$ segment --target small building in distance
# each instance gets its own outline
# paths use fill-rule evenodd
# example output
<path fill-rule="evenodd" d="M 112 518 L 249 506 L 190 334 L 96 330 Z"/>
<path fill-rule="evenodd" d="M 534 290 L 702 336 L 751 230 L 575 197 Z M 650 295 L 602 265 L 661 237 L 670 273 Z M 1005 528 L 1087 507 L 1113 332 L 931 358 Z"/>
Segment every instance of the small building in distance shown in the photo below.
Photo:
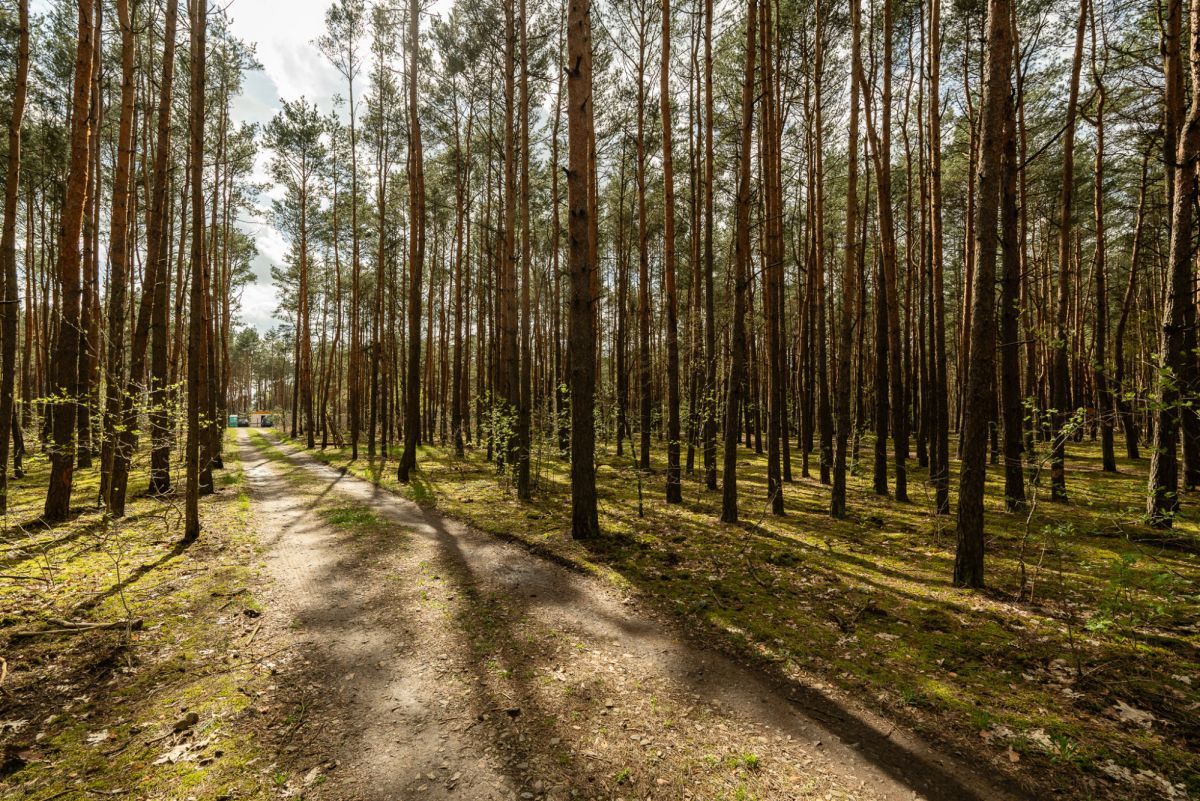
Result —
<path fill-rule="evenodd" d="M 273 427 L 274 423 L 274 414 L 269 411 L 263 411 L 252 411 L 249 416 L 250 420 L 249 425 L 252 427 Z"/>

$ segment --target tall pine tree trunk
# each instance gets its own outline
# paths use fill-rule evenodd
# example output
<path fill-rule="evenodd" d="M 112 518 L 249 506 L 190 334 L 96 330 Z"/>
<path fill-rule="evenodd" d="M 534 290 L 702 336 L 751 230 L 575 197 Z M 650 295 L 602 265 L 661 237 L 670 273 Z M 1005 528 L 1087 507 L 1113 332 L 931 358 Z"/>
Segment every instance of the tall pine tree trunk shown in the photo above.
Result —
<path fill-rule="evenodd" d="M 185 528 L 184 542 L 192 542 L 200 536 L 198 500 L 201 492 L 202 472 L 206 472 L 202 442 L 204 421 L 201 406 L 201 393 L 208 385 L 208 353 L 205 322 L 207 303 L 205 284 L 203 177 L 205 93 L 205 41 L 207 21 L 207 0 L 189 0 L 191 15 L 191 61 L 189 123 L 190 133 L 189 152 L 191 179 L 191 247 L 190 314 L 187 363 L 188 369 L 186 442 Z"/>
<path fill-rule="evenodd" d="M 112 480 L 114 459 L 119 442 L 118 422 L 123 420 L 124 361 L 127 295 L 130 272 L 130 249 L 128 239 L 131 166 L 133 154 L 134 76 L 134 32 L 128 0 L 117 0 L 117 12 L 121 33 L 121 100 L 119 118 L 117 156 L 113 177 L 111 224 L 108 250 L 110 267 L 109 288 L 106 396 L 102 451 L 101 500 L 111 515 L 123 516 L 125 503 L 125 481 L 116 486 Z"/>
<path fill-rule="evenodd" d="M 62 302 L 57 345 L 53 363 L 53 420 L 52 424 L 53 446 L 50 453 L 51 473 L 44 506 L 44 519 L 50 523 L 61 522 L 69 516 L 76 451 L 74 438 L 78 395 L 81 302 L 82 290 L 80 275 L 80 242 L 87 191 L 92 121 L 90 116 L 95 36 L 94 0 L 78 0 L 78 27 L 72 96 L 68 171 L 58 239 L 57 270 Z"/>
<path fill-rule="evenodd" d="M 848 161 L 844 264 L 843 269 L 843 301 L 839 334 L 839 350 L 842 355 L 838 363 L 836 407 L 836 432 L 831 508 L 832 518 L 841 518 L 846 516 L 846 487 L 847 449 L 851 423 L 850 412 L 851 356 L 856 318 L 855 304 L 850 300 L 858 297 L 858 245 L 856 241 L 858 205 L 857 190 L 858 172 L 859 110 L 860 89 L 858 71 L 854 70 L 851 76 L 847 153 L 851 155 Z M 851 62 L 858 63 L 860 59 L 860 0 L 851 0 Z M 816 5 L 818 37 L 821 29 L 820 21 L 821 9 L 819 0 Z"/>
<path fill-rule="evenodd" d="M 667 503 L 682 503 L 680 465 L 680 408 L 678 326 L 677 320 L 678 310 L 676 287 L 675 212 L 673 145 L 672 138 L 673 134 L 669 74 L 670 69 L 671 11 L 670 0 L 662 0 L 661 7 L 662 34 L 660 80 L 660 105 L 662 121 L 662 162 L 664 189 L 663 264 L 666 310 L 667 386 L 667 456 L 666 497 Z"/>
<path fill-rule="evenodd" d="M 0 235 L 0 281 L 2 288 L 3 306 L 0 310 L 0 337 L 3 349 L 0 355 L 0 514 L 7 512 L 8 460 L 12 435 L 20 442 L 20 423 L 15 418 L 14 408 L 17 338 L 17 320 L 20 312 L 18 295 L 16 253 L 16 222 L 19 199 L 22 135 L 21 131 L 28 84 L 30 26 L 28 0 L 18 0 L 17 58 L 8 135 L 8 147 L 3 216 L 3 231 Z M 34 300 L 27 296 L 26 305 Z"/>
<path fill-rule="evenodd" d="M 593 195 L 591 187 L 597 177 L 592 172 L 593 130 L 592 41 L 589 0 L 568 0 L 567 31 L 568 209 L 568 265 L 570 273 L 569 359 L 571 420 L 571 468 L 572 536 L 577 539 L 592 539 L 599 536 L 595 483 L 594 398 L 596 371 L 595 304 L 593 273 L 597 271 Z"/>
<path fill-rule="evenodd" d="M 1192 248 L 1191 243 L 1193 231 L 1192 204 L 1197 190 L 1195 163 L 1200 154 L 1200 13 L 1191 9 L 1191 37 L 1192 105 L 1180 134 L 1172 167 L 1171 232 L 1168 259 L 1168 273 L 1157 369 L 1158 395 L 1149 481 L 1147 516 L 1151 525 L 1162 528 L 1170 527 L 1179 508 L 1179 482 L 1178 453 L 1181 397 L 1180 382 L 1184 357 L 1184 327 L 1188 306 L 1193 304 Z M 1167 68 L 1168 86 L 1183 64 L 1179 49 L 1180 36 L 1168 37 Z M 1167 18 L 1175 22 L 1181 14 L 1182 0 L 1171 0 Z"/>
<path fill-rule="evenodd" d="M 419 0 L 409 0 L 409 64 L 408 87 L 409 137 L 409 246 L 408 355 L 406 375 L 404 445 L 397 472 L 398 481 L 408 483 L 411 471 L 415 467 L 420 421 L 420 378 L 422 279 L 425 254 L 425 193 L 421 131 L 418 97 L 419 31 Z"/>
<path fill-rule="evenodd" d="M 996 331 L 995 306 L 995 268 L 997 244 L 997 208 L 1002 182 L 1004 138 L 1011 105 L 1008 99 L 1012 48 L 1009 0 L 988 0 L 985 78 L 980 113 L 980 155 L 977 176 L 977 215 L 974 246 L 976 251 L 971 329 L 971 353 L 963 402 L 963 436 L 954 585 L 978 588 L 984 586 L 984 511 L 983 504 L 990 416 L 992 406 Z"/>
<path fill-rule="evenodd" d="M 1017 151 L 1015 110 L 1011 90 L 1005 96 L 1000 212 L 1003 252 L 1000 286 L 999 339 L 1000 370 L 999 389 L 1004 441 L 1005 503 L 1008 511 L 1017 511 L 1025 506 L 1024 474 L 1022 467 L 1022 456 L 1024 449 L 1024 407 L 1021 386 L 1020 298 L 1021 270 L 1017 192 L 1019 165 Z M 1011 44 L 1017 54 L 1015 19 L 1010 17 Z"/>
<path fill-rule="evenodd" d="M 738 420 L 741 407 L 746 358 L 745 318 L 747 288 L 750 281 L 751 244 L 750 221 L 751 194 L 750 190 L 752 125 L 754 117 L 757 0 L 748 0 L 745 69 L 742 88 L 740 135 L 734 242 L 735 250 L 734 301 L 730 350 L 730 364 L 726 398 L 721 521 L 727 523 L 738 523 L 737 470 Z"/>
<path fill-rule="evenodd" d="M 1088 0 L 1080 0 L 1063 139 L 1063 162 L 1059 203 L 1058 284 L 1053 349 L 1051 364 L 1051 501 L 1065 502 L 1067 498 L 1065 475 L 1065 436 L 1062 430 L 1068 415 L 1072 413 L 1069 356 L 1070 339 L 1068 329 L 1072 279 L 1071 264 L 1072 208 L 1074 177 L 1074 150 L 1083 43 L 1087 14 Z"/>

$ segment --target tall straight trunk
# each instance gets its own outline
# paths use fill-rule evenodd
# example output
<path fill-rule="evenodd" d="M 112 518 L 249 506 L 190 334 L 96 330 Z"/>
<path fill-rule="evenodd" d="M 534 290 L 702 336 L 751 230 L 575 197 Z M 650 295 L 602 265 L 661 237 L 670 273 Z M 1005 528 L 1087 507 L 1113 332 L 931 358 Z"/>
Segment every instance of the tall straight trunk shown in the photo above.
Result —
<path fill-rule="evenodd" d="M 451 413 L 451 425 L 455 454 L 461 458 L 465 453 L 463 425 L 465 409 L 463 389 L 464 381 L 464 357 L 467 345 L 463 342 L 464 330 L 464 273 L 466 266 L 464 255 L 464 241 L 468 235 L 465 210 L 467 203 L 467 174 L 469 162 L 469 153 L 465 159 L 462 150 L 456 96 L 455 101 L 455 230 L 454 297 L 454 330 Z M 466 139 L 469 144 L 472 131 L 472 117 L 468 117 Z"/>
<path fill-rule="evenodd" d="M 520 239 L 521 261 L 520 384 L 517 428 L 518 440 L 517 490 L 519 499 L 529 499 L 532 493 L 530 483 L 532 384 L 531 317 L 531 243 L 529 197 L 530 193 L 529 182 L 529 69 L 527 31 L 527 0 L 520 0 L 520 51 L 521 73 L 519 95 L 520 156 L 521 160 L 519 194 L 521 235 Z"/>
<path fill-rule="evenodd" d="M 223 294 L 222 264 L 225 250 L 219 243 L 220 220 L 219 215 L 219 203 L 224 191 L 222 184 L 222 163 L 227 159 L 226 152 L 228 125 L 228 88 L 224 76 L 224 71 L 220 71 L 215 99 L 219 108 L 216 127 L 213 160 L 208 252 L 205 277 L 205 293 L 207 301 L 206 332 L 209 364 L 208 368 L 206 446 L 209 457 L 207 463 L 213 468 L 223 468 L 222 450 L 223 432 L 226 420 L 221 413 L 220 383 L 221 373 L 218 344 L 219 326 L 218 298 Z M 305 363 L 303 368 L 305 405 L 307 421 L 305 430 L 312 431 L 311 349 L 309 331 L 310 310 L 306 303 L 304 318 Z M 302 227 L 305 296 L 308 297 L 306 222 Z M 201 485 L 206 494 L 214 490 L 210 481 Z"/>
<path fill-rule="evenodd" d="M 124 354 L 127 296 L 131 259 L 128 239 L 131 166 L 133 154 L 134 78 L 134 32 L 128 0 L 117 0 L 116 6 L 121 33 L 121 99 L 118 130 L 117 156 L 113 177 L 111 223 L 108 253 L 110 262 L 106 386 L 100 498 L 110 514 L 118 517 L 124 515 L 125 497 L 125 481 L 118 487 L 112 483 L 113 463 L 118 442 L 118 422 L 123 420 Z"/>
<path fill-rule="evenodd" d="M 668 503 L 682 503 L 680 465 L 680 409 L 678 328 L 677 319 L 678 311 L 676 287 L 675 198 L 674 192 L 673 135 L 669 74 L 670 67 L 671 11 L 670 0 L 661 0 L 661 23 L 662 27 L 660 85 L 660 105 L 662 121 L 662 161 L 664 192 L 663 266 L 666 308 L 667 390 L 667 456 L 666 499 Z"/>
<path fill-rule="evenodd" d="M 616 419 L 616 456 L 623 457 L 624 439 L 630 436 L 627 415 L 628 391 L 628 372 L 626 358 L 628 302 L 628 252 L 625 235 L 626 225 L 625 207 L 626 185 L 625 177 L 626 159 L 625 137 L 622 138 L 618 172 L 619 182 L 617 202 L 616 241 L 616 296 L 614 358 L 615 363 Z"/>
<path fill-rule="evenodd" d="M 891 424 L 896 474 L 895 481 L 895 500 L 907 502 L 908 410 L 905 382 L 904 355 L 901 342 L 900 301 L 897 271 L 897 249 L 891 187 L 891 104 L 893 17 L 891 0 L 884 0 L 883 65 L 880 119 L 876 126 L 868 102 L 866 120 L 876 177 L 877 218 L 882 255 L 883 295 L 881 299 L 885 306 L 889 363 L 887 373 L 889 385 L 887 389 L 877 375 L 877 393 L 890 392 Z M 861 59 L 855 68 L 861 70 Z"/>
<path fill-rule="evenodd" d="M 646 197 L 647 193 L 645 131 L 645 109 L 646 99 L 645 78 L 649 28 L 648 13 L 648 2 L 641 0 L 639 7 L 638 31 L 636 161 L 638 232 L 638 358 L 639 412 L 639 467 L 643 470 L 650 470 L 651 417 L 652 413 L 651 382 L 649 251 Z"/>
<path fill-rule="evenodd" d="M 1143 155 L 1137 205 L 1130 256 L 1129 273 L 1114 336 L 1114 383 L 1116 388 L 1115 401 L 1125 440 L 1127 459 L 1136 460 L 1140 458 L 1139 442 L 1140 436 L 1138 422 L 1133 409 L 1126 397 L 1130 390 L 1126 385 L 1125 341 L 1127 324 L 1134 307 L 1137 291 L 1138 268 L 1141 255 L 1149 177 L 1149 149 Z"/>
<path fill-rule="evenodd" d="M 361 403 L 360 399 L 362 352 L 360 325 L 360 291 L 361 275 L 360 252 L 360 232 L 358 222 L 359 193 L 358 188 L 356 111 L 353 79 L 356 70 L 351 66 L 348 79 L 348 99 L 351 175 L 351 294 L 349 314 L 350 340 L 347 365 L 347 409 L 349 420 L 351 451 L 351 459 L 357 459 L 361 422 Z"/>
<path fill-rule="evenodd" d="M 1004 505 L 1011 513 L 1025 508 L 1025 476 L 1021 463 L 1021 455 L 1025 450 L 1025 405 L 1021 395 L 1021 276 L 1020 225 L 1016 193 L 1016 177 L 1021 169 L 1016 147 L 1016 115 L 1012 91 L 1004 96 L 1004 131 L 1000 213 L 1001 239 L 1004 248 L 1000 282 L 1000 401 L 1004 427 Z M 1012 32 L 1012 46 L 1016 56 L 1016 20 L 1014 16 L 1007 21 Z"/>
<path fill-rule="evenodd" d="M 1093 340 L 1094 379 L 1097 398 L 1097 411 L 1101 437 L 1102 469 L 1106 472 L 1117 472 L 1114 445 L 1113 397 L 1108 382 L 1107 340 L 1108 336 L 1108 314 L 1105 213 L 1104 200 L 1105 119 L 1106 89 L 1097 59 L 1097 11 L 1094 4 L 1091 8 L 1091 51 L 1093 82 L 1096 98 L 1095 116 L 1094 209 L 1095 239 L 1094 266 L 1095 318 L 1093 329 Z"/>
<path fill-rule="evenodd" d="M 1147 516 L 1151 525 L 1161 528 L 1170 527 L 1179 508 L 1178 446 L 1181 409 L 1180 377 L 1184 358 L 1184 327 L 1188 306 L 1193 304 L 1192 250 L 1191 245 L 1193 230 L 1192 203 L 1198 188 L 1195 170 L 1196 159 L 1200 157 L 1200 14 L 1193 8 L 1190 21 L 1190 47 L 1192 104 L 1179 137 L 1175 156 L 1170 172 L 1173 185 L 1167 283 L 1157 368 L 1158 393 L 1148 491 Z M 1180 52 L 1181 31 L 1167 51 L 1168 86 L 1183 63 Z M 1169 19 L 1181 16 L 1182 0 L 1170 0 Z"/>
<path fill-rule="evenodd" d="M 328 446 L 330 430 L 333 429 L 335 441 L 340 443 L 337 420 L 336 399 L 332 419 L 329 409 L 335 373 L 339 373 L 340 379 L 338 350 L 340 344 L 342 325 L 342 262 L 339 244 L 341 235 L 339 212 L 339 172 L 336 167 L 332 170 L 330 211 L 331 215 L 331 235 L 334 275 L 333 306 L 334 330 L 328 351 L 327 366 L 323 373 L 321 384 L 319 388 L 320 404 L 318 416 L 321 428 L 321 449 L 325 450 Z M 330 132 L 330 149 L 336 159 L 339 147 L 338 134 L 341 127 L 333 126 Z M 326 304 L 330 300 L 326 293 Z"/>
<path fill-rule="evenodd" d="M 823 245 L 817 248 L 816 260 L 812 268 L 816 271 L 817 281 L 815 289 L 814 318 L 814 332 L 817 342 L 816 388 L 817 400 L 817 430 L 820 448 L 820 478 L 822 483 L 827 484 L 831 483 L 833 425 L 829 381 L 828 326 L 824 249 Z"/>
<path fill-rule="evenodd" d="M 409 58 L 408 81 L 409 147 L 409 213 L 408 250 L 409 266 L 408 330 L 407 334 L 408 358 L 406 372 L 404 446 L 397 470 L 397 479 L 407 484 L 412 469 L 416 468 L 416 451 L 419 433 L 421 381 L 420 377 L 422 281 L 425 253 L 425 192 L 421 130 L 418 99 L 419 27 L 420 6 L 417 0 L 409 0 Z"/>
<path fill-rule="evenodd" d="M 388 389 L 385 376 L 387 363 L 384 358 L 383 348 L 385 301 L 388 288 L 387 252 L 386 245 L 388 210 L 388 177 L 390 173 L 389 127 L 386 119 L 382 124 L 376 142 L 376 261 L 374 293 L 370 317 L 371 331 L 369 350 L 368 401 L 366 435 L 368 460 L 375 457 L 377 424 L 387 422 L 382 413 L 385 406 Z M 386 435 L 381 438 L 381 456 L 386 460 Z"/>
<path fill-rule="evenodd" d="M 1000 212 L 1003 251 L 1000 287 L 999 338 L 1000 372 L 999 389 L 1004 441 L 1005 498 L 1006 508 L 1014 512 L 1024 508 L 1026 500 L 1022 464 L 1024 445 L 1024 408 L 1021 384 L 1020 343 L 1021 269 L 1017 189 L 1019 168 L 1016 118 L 1011 91 L 1005 94 Z M 1019 54 L 1015 17 L 1010 15 L 1009 24 L 1014 58 Z"/>
<path fill-rule="evenodd" d="M 704 404 L 703 445 L 706 489 L 717 490 L 716 464 L 717 378 L 714 285 L 714 185 L 714 95 L 712 39 L 713 17 L 713 0 L 705 0 L 704 23 L 704 178 L 703 182 L 704 200 L 704 288 L 705 298 L 704 321 L 707 367 Z"/>
<path fill-rule="evenodd" d="M 95 47 L 93 52 L 90 160 L 91 166 L 88 171 L 83 231 L 81 312 L 79 320 L 78 381 L 76 412 L 76 462 L 79 469 L 90 468 L 93 462 L 93 435 L 92 416 L 96 400 L 93 393 L 99 382 L 95 370 L 98 365 L 100 339 L 98 335 L 99 313 L 98 303 L 100 200 L 102 193 L 101 134 L 105 109 L 102 96 L 103 77 L 103 18 L 104 4 L 95 6 Z"/>
<path fill-rule="evenodd" d="M 567 369 L 564 356 L 562 323 L 563 309 L 561 258 L 561 199 L 559 185 L 559 146 L 563 104 L 564 82 L 560 71 L 556 79 L 555 101 L 551 137 L 551 265 L 553 280 L 552 316 L 553 342 L 553 390 L 555 398 L 555 415 L 559 455 L 565 457 L 570 454 L 570 434 L 568 396 L 565 385 L 565 373 Z M 559 59 L 565 58 L 565 25 L 566 11 L 563 7 L 560 11 L 559 30 L 556 54 Z"/>
<path fill-rule="evenodd" d="M 135 403 L 142 395 L 145 368 L 145 355 L 149 338 L 151 352 L 150 413 L 151 435 L 150 495 L 161 495 L 170 491 L 171 418 L 168 406 L 169 365 L 168 324 L 170 301 L 170 211 L 168 207 L 171 182 L 170 165 L 171 122 L 178 0 L 167 0 L 164 16 L 164 36 L 162 74 L 157 113 L 157 133 L 149 217 L 147 221 L 147 259 L 143 277 L 143 287 L 131 343 L 130 368 L 123 400 L 124 423 L 114 463 L 114 485 L 124 487 L 136 441 L 137 411 Z"/>
<path fill-rule="evenodd" d="M 726 399 L 721 522 L 738 523 L 737 469 L 738 417 L 742 402 L 742 386 L 744 379 L 746 355 L 745 323 L 746 293 L 750 279 L 751 244 L 750 221 L 751 195 L 751 142 L 754 113 L 757 21 L 757 0 L 749 0 L 746 25 L 745 66 L 742 88 L 740 135 L 734 240 L 735 250 L 734 302 L 730 348 L 730 365 Z"/>
<path fill-rule="evenodd" d="M 850 413 L 851 357 L 856 317 L 855 305 L 851 300 L 858 297 L 858 245 L 856 241 L 858 205 L 857 190 L 858 175 L 859 109 L 860 89 L 858 71 L 854 70 L 851 75 L 847 154 L 851 154 L 848 160 L 845 241 L 843 272 L 843 300 L 839 333 L 839 349 L 841 357 L 838 363 L 836 406 L 836 434 L 832 491 L 830 513 L 833 518 L 843 518 L 846 514 L 846 486 L 847 448 L 851 422 Z M 861 14 L 859 0 L 851 0 L 851 62 L 858 63 L 861 57 L 860 46 Z M 821 35 L 821 7 L 819 0 L 816 4 L 817 36 Z"/>
<path fill-rule="evenodd" d="M 3 349 L 0 355 L 0 514 L 7 512 L 7 464 L 10 451 L 10 438 L 20 439 L 20 424 L 15 419 L 14 408 L 17 338 L 17 320 L 20 313 L 17 280 L 16 247 L 16 222 L 19 199 L 22 135 L 21 131 L 28 84 L 30 26 L 28 0 L 18 0 L 17 59 L 8 136 L 8 147 L 3 216 L 3 230 L 0 236 L 0 277 L 3 305 L 0 309 L 0 337 Z M 31 230 L 34 221 L 30 218 L 27 223 Z M 18 447 L 14 452 L 18 460 L 20 455 Z M 33 299 L 27 296 L 26 303 L 31 304 Z"/>
<path fill-rule="evenodd" d="M 686 473 L 690 475 L 694 474 L 696 449 L 700 440 L 702 424 L 704 361 L 702 320 L 703 308 L 703 273 L 701 257 L 702 223 L 702 177 L 700 160 L 703 133 L 699 125 L 703 87 L 699 59 L 703 5 L 697 2 L 697 16 L 693 17 L 688 123 L 690 193 L 689 197 L 690 215 L 689 240 L 691 279 L 688 320 L 689 350 L 689 402 L 687 436 Z"/>
<path fill-rule="evenodd" d="M 198 501 L 201 489 L 201 473 L 207 467 L 202 464 L 201 390 L 208 382 L 207 344 L 205 340 L 205 319 L 206 315 L 203 186 L 205 87 L 205 42 L 207 19 L 207 0 L 189 0 L 191 15 L 191 59 L 189 125 L 190 129 L 191 211 L 191 241 L 190 316 L 187 361 L 188 365 L 185 509 L 185 542 L 195 541 L 200 533 Z"/>
<path fill-rule="evenodd" d="M 515 435 L 515 416 L 519 409 L 519 380 L 518 309 L 516 277 L 517 219 L 518 189 L 516 171 L 515 79 L 516 39 L 514 0 L 505 0 L 505 68 L 503 160 L 504 168 L 503 219 L 499 268 L 499 315 L 500 359 L 498 373 L 505 434 L 501 453 L 506 466 L 517 461 L 518 439 Z"/>
<path fill-rule="evenodd" d="M 941 0 L 929 0 L 929 101 L 928 105 L 929 191 L 929 225 L 931 269 L 930 294 L 932 298 L 930 330 L 931 425 L 930 478 L 935 494 L 935 507 L 938 514 L 949 514 L 949 416 L 948 362 L 945 339 L 945 310 L 941 160 L 941 103 L 940 80 L 942 35 L 940 19 Z"/>
<path fill-rule="evenodd" d="M 597 271 L 593 195 L 591 188 L 597 177 L 592 173 L 593 110 L 591 8 L 590 0 L 569 0 L 567 15 L 567 68 L 568 167 L 567 174 L 570 289 L 569 354 L 571 425 L 571 468 L 572 536 L 577 539 L 592 539 L 599 536 L 595 482 L 594 399 L 596 369 L 595 305 L 593 272 Z"/>
<path fill-rule="evenodd" d="M 875 318 L 875 342 L 874 397 L 875 401 L 874 418 L 875 429 L 873 483 L 873 490 L 877 495 L 887 496 L 887 483 L 888 392 L 886 382 L 888 371 L 889 344 L 887 335 L 886 288 L 883 274 L 882 259 L 878 258 L 878 247 L 876 251 L 874 312 Z"/>
<path fill-rule="evenodd" d="M 78 27 L 72 98 L 68 172 L 57 246 L 57 268 L 61 297 L 61 319 L 54 362 L 53 444 L 50 455 L 51 473 L 44 506 L 44 519 L 50 523 L 63 522 L 69 515 L 76 451 L 74 439 L 79 372 L 80 322 L 82 288 L 80 278 L 80 242 L 87 189 L 92 121 L 90 116 L 94 51 L 96 47 L 94 18 L 95 8 L 92 0 L 78 0 Z"/>
<path fill-rule="evenodd" d="M 997 209 L 1002 181 L 1005 130 L 1011 123 L 1004 119 L 1013 110 L 1009 98 L 1012 47 L 1009 0 L 989 0 L 988 7 L 985 74 L 980 113 L 980 155 L 977 176 L 977 215 L 974 246 L 976 251 L 971 329 L 971 354 L 963 403 L 963 438 L 957 530 L 957 546 L 953 580 L 956 586 L 979 588 L 984 585 L 984 494 L 989 426 L 993 392 L 996 331 L 995 306 L 995 271 L 997 236 Z"/>
<path fill-rule="evenodd" d="M 815 372 L 816 422 L 820 452 L 820 481 L 825 484 L 830 484 L 833 455 L 833 425 L 829 383 L 825 264 L 823 138 L 824 130 L 821 83 L 823 76 L 820 61 L 823 57 L 824 40 L 817 40 L 818 61 L 814 79 L 815 99 L 813 113 L 814 122 L 813 171 L 814 198 L 812 228 L 812 256 L 809 267 L 813 277 L 811 311 L 812 315 L 810 335 L 816 340 L 816 368 Z"/>
<path fill-rule="evenodd" d="M 803 278 L 797 275 L 797 294 L 799 333 L 798 341 L 799 365 L 797 380 L 798 408 L 798 446 L 801 458 L 801 475 L 805 478 L 811 477 L 810 464 L 813 442 L 813 396 L 812 377 L 813 373 L 812 342 L 815 269 L 815 240 L 821 217 L 817 212 L 822 183 L 817 177 L 820 143 L 816 122 L 820 115 L 821 86 L 823 47 L 822 16 L 815 15 L 813 73 L 811 81 L 806 83 L 804 91 L 805 124 L 804 139 L 806 189 L 804 207 L 807 225 L 799 226 L 795 260 L 798 265 L 803 264 Z M 803 260 L 798 252 L 802 246 L 804 250 Z"/>
<path fill-rule="evenodd" d="M 1072 281 L 1071 264 L 1072 207 L 1074 183 L 1074 150 L 1084 35 L 1086 27 L 1088 0 L 1080 0 L 1063 139 L 1063 162 L 1059 203 L 1058 264 L 1058 286 L 1052 359 L 1051 364 L 1051 430 L 1052 442 L 1051 465 L 1051 501 L 1065 502 L 1067 498 L 1065 475 L 1065 437 L 1062 432 L 1067 415 L 1072 413 L 1072 396 L 1070 384 L 1069 335 L 1068 331 Z"/>
<path fill-rule="evenodd" d="M 300 196 L 299 243 L 299 293 L 298 302 L 301 325 L 297 333 L 300 345 L 301 406 L 304 417 L 304 426 L 307 449 L 315 448 L 312 379 L 312 347 L 310 322 L 311 310 L 308 241 L 309 237 L 308 218 L 309 199 L 307 191 Z M 213 377 L 213 372 L 210 368 L 210 382 Z M 218 421 L 214 420 L 209 425 L 217 425 Z"/>
<path fill-rule="evenodd" d="M 763 99 L 760 116 L 764 123 L 760 139 L 763 167 L 764 224 L 763 249 L 763 302 L 767 357 L 767 403 L 768 494 L 772 511 L 776 515 L 784 514 L 783 478 L 781 444 L 786 413 L 785 350 L 783 323 L 783 211 L 780 151 L 781 145 L 778 73 L 775 61 L 775 38 L 771 0 L 767 0 L 763 7 L 761 27 Z"/>

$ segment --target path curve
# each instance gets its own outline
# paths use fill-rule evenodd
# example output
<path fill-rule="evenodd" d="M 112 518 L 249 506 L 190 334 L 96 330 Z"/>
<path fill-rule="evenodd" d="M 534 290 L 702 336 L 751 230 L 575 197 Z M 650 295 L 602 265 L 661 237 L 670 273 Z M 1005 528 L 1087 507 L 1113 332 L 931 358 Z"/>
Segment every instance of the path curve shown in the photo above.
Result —
<path fill-rule="evenodd" d="M 305 714 L 322 722 L 305 747 L 329 757 L 309 796 L 339 799 L 446 798 L 495 799 L 649 798 L 926 799 L 937 801 L 1014 798 L 965 765 L 938 753 L 870 713 L 845 708 L 815 689 L 778 684 L 718 653 L 693 644 L 595 579 L 579 574 L 465 526 L 276 442 L 267 454 L 243 428 L 237 436 L 254 511 L 272 579 L 273 638 L 294 644 L 299 661 L 289 674 Z M 330 509 L 364 512 L 386 521 L 387 537 L 357 538 L 329 521 Z"/>

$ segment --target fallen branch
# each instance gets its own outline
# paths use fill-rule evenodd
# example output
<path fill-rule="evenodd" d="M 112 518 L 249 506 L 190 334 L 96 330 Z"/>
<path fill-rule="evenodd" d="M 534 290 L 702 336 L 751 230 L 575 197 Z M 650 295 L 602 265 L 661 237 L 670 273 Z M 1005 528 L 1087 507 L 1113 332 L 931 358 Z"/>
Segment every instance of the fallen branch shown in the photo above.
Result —
<path fill-rule="evenodd" d="M 69 621 L 50 621 L 62 627 L 58 628 L 20 631 L 11 633 L 12 639 L 32 638 L 42 636 L 50 636 L 100 630 L 111 630 L 118 629 L 141 630 L 145 622 L 141 617 L 136 619 L 122 620 L 103 623 L 85 623 Z"/>
<path fill-rule="evenodd" d="M 16 581 L 38 581 L 47 584 L 52 584 L 51 580 L 47 578 L 39 576 L 18 575 L 10 574 L 0 574 L 0 579 Z"/>

